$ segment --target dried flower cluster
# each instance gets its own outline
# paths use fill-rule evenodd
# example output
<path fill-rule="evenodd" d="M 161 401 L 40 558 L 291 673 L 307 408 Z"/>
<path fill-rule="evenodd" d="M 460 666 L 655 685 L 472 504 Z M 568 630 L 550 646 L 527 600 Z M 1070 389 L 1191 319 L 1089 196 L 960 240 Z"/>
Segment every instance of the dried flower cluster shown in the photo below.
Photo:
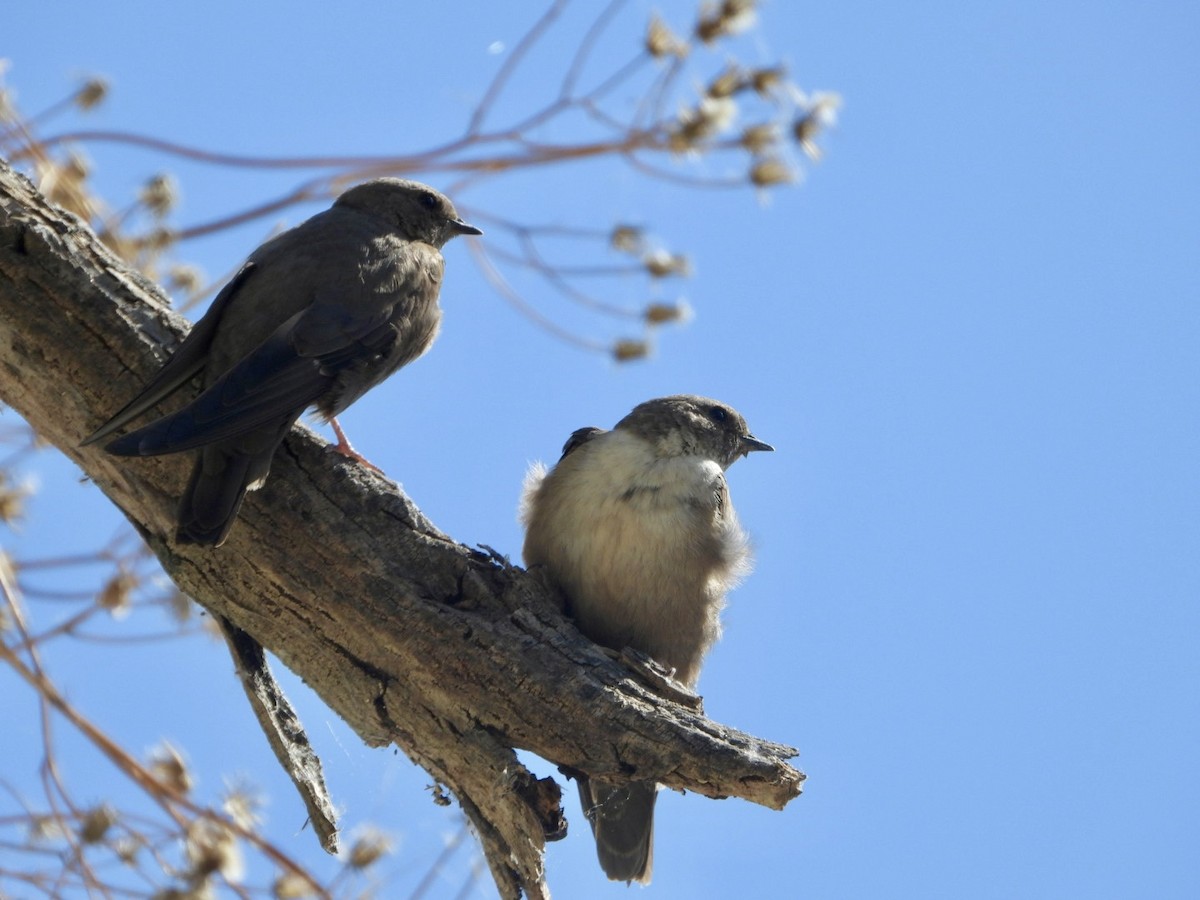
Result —
<path fill-rule="evenodd" d="M 696 38 L 709 45 L 718 39 L 739 33 L 751 27 L 756 21 L 756 0 L 723 0 L 718 4 L 704 4 L 695 30 Z"/>
<path fill-rule="evenodd" d="M 799 156 L 819 160 L 819 136 L 834 124 L 839 101 L 835 94 L 806 95 L 788 79 L 786 69 L 780 64 L 747 66 L 728 56 L 695 90 L 684 85 L 711 57 L 714 48 L 737 52 L 730 40 L 755 24 L 758 9 L 754 0 L 726 0 L 703 5 L 691 30 L 675 29 L 658 13 L 650 16 L 643 40 L 644 54 L 658 67 L 645 87 L 636 117 L 623 119 L 619 110 L 601 112 L 605 95 L 614 85 L 606 81 L 594 93 L 578 92 L 574 101 L 599 123 L 623 129 L 626 141 L 611 145 L 646 175 L 694 186 L 749 187 L 760 191 L 800 180 Z M 542 246 L 563 233 L 563 228 L 537 228 L 496 217 L 490 223 L 488 242 L 471 250 L 535 275 L 566 300 L 618 318 L 638 319 L 647 329 L 641 337 L 626 337 L 609 344 L 575 339 L 580 346 L 605 350 L 619 362 L 646 358 L 654 346 L 653 327 L 686 320 L 691 309 L 684 299 L 668 302 L 655 297 L 640 307 L 615 306 L 575 282 L 584 277 L 647 275 L 651 288 L 664 277 L 689 277 L 692 267 L 689 257 L 649 244 L 641 228 L 622 223 L 608 232 L 610 249 L 639 258 L 639 268 L 593 266 L 576 270 L 553 262 Z M 693 163 L 703 157 L 726 157 L 740 153 L 749 157 L 743 178 L 727 178 L 693 174 Z M 532 311 L 534 301 L 527 294 L 519 299 L 497 270 L 485 268 L 500 293 L 545 327 L 573 341 L 543 315 Z M 497 242 L 507 233 L 517 241 L 515 250 L 500 249 Z M 587 230 L 575 229 L 572 235 L 584 237 Z"/>
<path fill-rule="evenodd" d="M 0 468 L 0 523 L 12 525 L 20 520 L 24 513 L 25 501 L 32 491 L 30 485 L 15 482 L 12 475 L 6 471 Z"/>

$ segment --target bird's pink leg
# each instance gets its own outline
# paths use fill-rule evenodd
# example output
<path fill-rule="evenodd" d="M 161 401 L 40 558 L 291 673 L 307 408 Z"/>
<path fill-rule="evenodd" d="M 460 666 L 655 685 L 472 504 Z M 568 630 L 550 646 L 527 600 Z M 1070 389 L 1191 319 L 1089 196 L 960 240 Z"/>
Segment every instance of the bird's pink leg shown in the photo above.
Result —
<path fill-rule="evenodd" d="M 364 457 L 355 450 L 344 433 L 336 417 L 330 417 L 329 422 L 337 438 L 337 443 L 334 449 L 343 456 L 355 461 L 376 472 L 383 474 L 382 470 Z"/>

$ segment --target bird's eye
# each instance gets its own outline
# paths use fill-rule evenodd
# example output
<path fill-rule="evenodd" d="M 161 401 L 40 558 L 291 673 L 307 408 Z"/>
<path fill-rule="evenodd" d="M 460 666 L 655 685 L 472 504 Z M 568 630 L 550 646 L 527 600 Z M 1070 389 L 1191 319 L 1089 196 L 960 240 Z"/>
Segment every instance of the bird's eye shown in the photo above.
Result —
<path fill-rule="evenodd" d="M 714 405 L 708 409 L 709 416 L 714 422 L 723 423 L 728 419 L 728 411 L 723 407 Z"/>
<path fill-rule="evenodd" d="M 422 206 L 428 210 L 432 211 L 438 208 L 439 204 L 438 199 L 433 193 L 426 191 L 421 194 L 419 200 Z"/>

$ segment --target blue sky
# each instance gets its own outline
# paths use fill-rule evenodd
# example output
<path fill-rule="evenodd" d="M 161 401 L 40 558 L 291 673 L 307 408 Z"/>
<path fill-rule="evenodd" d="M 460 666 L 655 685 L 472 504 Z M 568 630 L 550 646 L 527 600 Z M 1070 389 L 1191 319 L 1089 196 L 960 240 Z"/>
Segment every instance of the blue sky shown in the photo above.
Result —
<path fill-rule="evenodd" d="M 527 463 L 555 457 L 567 434 L 585 424 L 609 426 L 642 399 L 688 390 L 732 403 L 778 452 L 737 463 L 730 491 L 756 546 L 757 570 L 730 598 L 724 639 L 712 653 L 699 686 L 713 718 L 799 748 L 807 792 L 782 812 L 666 792 L 659 801 L 655 879 L 646 896 L 961 897 L 1195 897 L 1200 890 L 1200 476 L 1200 194 L 1197 170 L 1200 11 L 1185 3 L 1020 3 L 766 4 L 759 29 L 735 45 L 747 64 L 782 57 L 802 88 L 838 90 L 846 101 L 822 162 L 764 206 L 752 192 L 686 192 L 610 164 L 524 175 L 455 194 L 461 209 L 599 227 L 635 220 L 695 259 L 696 276 L 682 288 L 697 315 L 687 326 L 662 331 L 652 360 L 622 367 L 548 337 L 489 291 L 461 241 L 448 246 L 444 333 L 432 353 L 359 402 L 342 420 L 357 447 L 397 479 L 433 521 L 456 538 L 520 557 L 515 507 Z M 29 114 L 62 97 L 82 74 L 105 74 L 115 92 L 86 125 L 141 131 L 213 149 L 270 155 L 409 152 L 455 137 L 491 75 L 534 16 L 492 4 L 346 4 L 337 17 L 290 4 L 128 5 L 119 24 L 97 6 L 81 6 L 51 32 L 30 7 L 9 11 L 8 82 Z M 84 648 L 48 657 L 73 700 L 135 750 L 169 737 L 185 747 L 210 795 L 226 773 L 245 772 L 270 792 L 269 832 L 294 855 L 321 861 L 298 804 L 275 774 L 220 646 L 198 639 L 163 648 Z M 367 750 L 295 679 L 289 681 L 351 829 L 369 820 L 398 837 L 399 853 L 383 870 L 400 891 L 417 880 L 457 816 L 430 803 L 424 774 L 390 751 Z M 29 466 L 42 487 L 21 533 L 2 536 L 16 556 L 96 547 L 121 519 L 51 451 Z M 175 165 L 184 193 L 179 223 L 198 222 L 283 189 L 288 176 Z M 622 888 L 603 882 L 571 792 L 571 836 L 548 851 L 549 884 L 559 898 L 609 897 Z M 96 181 L 118 201 L 167 163 L 145 154 L 95 147 Z M 213 276 L 232 269 L 272 224 L 258 223 L 181 249 Z M 0 674 L 0 716 L 34 745 L 32 704 Z M 620 26 L 636 37 L 652 7 L 681 28 L 694 17 L 690 3 L 630 3 Z M 36 758 L 17 750 L 2 777 L 34 791 Z M 464 877 L 462 855 L 437 889 L 451 897 Z M 595 318 L 574 320 L 600 338 L 622 330 Z M 74 771 L 80 790 L 99 797 L 112 788 Z M 615 286 L 616 302 L 637 302 L 638 283 Z M 554 316 L 561 301 L 544 291 L 529 298 Z M 693 60 L 701 74 L 721 66 L 720 51 Z"/>

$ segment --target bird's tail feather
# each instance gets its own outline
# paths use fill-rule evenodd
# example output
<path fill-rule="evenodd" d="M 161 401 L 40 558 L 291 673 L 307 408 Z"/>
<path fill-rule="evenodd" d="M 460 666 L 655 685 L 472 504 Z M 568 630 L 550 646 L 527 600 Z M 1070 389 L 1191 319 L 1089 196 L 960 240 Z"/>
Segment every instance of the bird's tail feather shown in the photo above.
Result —
<path fill-rule="evenodd" d="M 599 862 L 610 880 L 648 884 L 651 880 L 653 857 L 653 816 L 657 785 L 654 781 L 637 781 L 615 787 L 597 785 L 582 777 L 579 784 L 581 804 L 593 830 Z"/>
<path fill-rule="evenodd" d="M 269 470 L 275 447 L 271 447 L 268 451 L 250 454 L 230 451 L 219 446 L 202 449 L 181 501 L 177 521 L 176 541 L 181 544 L 196 544 L 217 547 L 224 543 L 235 521 L 247 491 L 261 484 Z"/>

